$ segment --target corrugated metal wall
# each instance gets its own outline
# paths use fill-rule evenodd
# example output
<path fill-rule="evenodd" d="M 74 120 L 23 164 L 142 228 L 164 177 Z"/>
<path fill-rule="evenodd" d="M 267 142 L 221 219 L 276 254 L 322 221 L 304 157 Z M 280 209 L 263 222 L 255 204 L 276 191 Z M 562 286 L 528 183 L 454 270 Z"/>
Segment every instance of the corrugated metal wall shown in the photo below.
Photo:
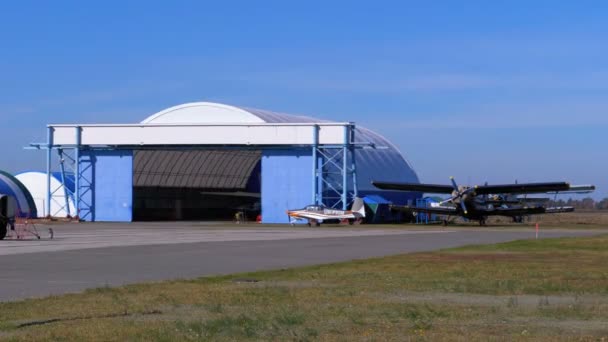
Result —
<path fill-rule="evenodd" d="M 158 150 L 143 150 L 134 152 L 134 187 L 141 187 L 201 188 L 208 189 L 245 189 L 253 170 L 260 159 L 261 151 L 235 150 L 192 150 L 180 151 Z"/>
<path fill-rule="evenodd" d="M 236 211 L 243 211 L 252 219 L 260 212 L 260 166 L 261 150 L 242 150 L 224 149 L 222 150 L 141 150 L 135 152 L 133 180 L 134 186 L 134 220 L 232 220 Z"/>

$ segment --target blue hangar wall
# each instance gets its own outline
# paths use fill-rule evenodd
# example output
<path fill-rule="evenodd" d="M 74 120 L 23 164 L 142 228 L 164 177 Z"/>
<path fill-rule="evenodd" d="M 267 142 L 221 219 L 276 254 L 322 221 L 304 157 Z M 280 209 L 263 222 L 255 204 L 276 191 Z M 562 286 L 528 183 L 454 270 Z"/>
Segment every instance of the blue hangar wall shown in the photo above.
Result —
<path fill-rule="evenodd" d="M 302 208 L 312 203 L 312 184 L 313 180 L 312 167 L 313 164 L 312 151 L 298 150 L 263 150 L 261 168 L 262 174 L 261 195 L 262 223 L 288 223 L 289 221 L 286 211 L 288 209 Z"/>
<path fill-rule="evenodd" d="M 81 220 L 88 221 L 127 222 L 132 221 L 133 183 L 133 151 L 127 150 L 97 150 L 91 151 L 83 150 L 79 159 L 80 163 L 80 192 L 79 215 Z"/>

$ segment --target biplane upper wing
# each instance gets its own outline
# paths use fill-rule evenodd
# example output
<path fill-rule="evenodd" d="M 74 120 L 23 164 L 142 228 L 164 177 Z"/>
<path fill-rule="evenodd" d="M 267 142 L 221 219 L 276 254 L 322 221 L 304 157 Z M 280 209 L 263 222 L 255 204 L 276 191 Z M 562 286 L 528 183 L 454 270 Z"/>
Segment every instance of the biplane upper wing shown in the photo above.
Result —
<path fill-rule="evenodd" d="M 566 191 L 570 189 L 569 183 L 565 182 L 547 182 L 545 183 L 531 183 L 513 184 L 493 185 L 475 186 L 473 191 L 477 194 L 516 194 L 539 193 Z"/>
<path fill-rule="evenodd" d="M 410 191 L 422 192 L 429 193 L 440 193 L 451 194 L 454 190 L 453 186 L 432 184 L 408 183 L 383 182 L 381 181 L 372 181 L 372 184 L 376 187 L 380 189 L 387 190 Z"/>

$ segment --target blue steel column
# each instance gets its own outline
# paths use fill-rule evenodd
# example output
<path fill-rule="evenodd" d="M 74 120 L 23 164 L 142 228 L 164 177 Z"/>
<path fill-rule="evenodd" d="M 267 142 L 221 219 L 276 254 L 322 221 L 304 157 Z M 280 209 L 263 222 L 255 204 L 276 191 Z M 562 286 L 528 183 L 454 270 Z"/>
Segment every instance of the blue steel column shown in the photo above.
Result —
<path fill-rule="evenodd" d="M 75 129 L 75 147 L 74 156 L 75 164 L 74 168 L 75 178 L 75 188 L 74 192 L 75 212 L 75 217 L 79 220 L 80 210 L 80 163 L 79 156 L 80 158 L 81 138 L 81 126 L 76 126 Z"/>
<path fill-rule="evenodd" d="M 319 126 L 314 124 L 313 129 L 313 139 L 312 150 L 313 168 L 312 191 L 312 203 L 319 204 L 318 187 L 319 189 L 318 178 L 318 160 L 317 153 L 319 142 Z"/>
<path fill-rule="evenodd" d="M 350 125 L 345 125 L 344 128 L 343 156 L 342 175 L 343 176 L 342 183 L 342 194 L 341 198 L 342 202 L 343 210 L 347 210 L 348 202 L 347 197 L 348 199 L 348 189 L 347 185 L 348 179 L 348 159 L 349 143 L 350 129 Z"/>
<path fill-rule="evenodd" d="M 47 154 L 46 177 L 46 199 L 45 208 L 46 216 L 50 217 L 51 199 L 51 167 L 52 157 L 53 135 L 53 128 L 49 126 L 47 129 Z"/>
<path fill-rule="evenodd" d="M 355 125 L 351 126 L 351 146 L 350 150 L 351 158 L 351 167 L 353 186 L 353 191 L 354 197 L 358 197 L 358 186 L 357 182 L 356 163 L 356 146 L 354 145 L 355 141 Z"/>

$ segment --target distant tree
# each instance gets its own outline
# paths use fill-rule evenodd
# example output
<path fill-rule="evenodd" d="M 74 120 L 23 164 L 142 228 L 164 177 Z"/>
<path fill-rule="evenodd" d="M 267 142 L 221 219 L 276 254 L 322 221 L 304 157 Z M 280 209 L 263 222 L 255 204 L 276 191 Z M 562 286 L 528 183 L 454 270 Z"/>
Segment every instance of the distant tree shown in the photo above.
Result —
<path fill-rule="evenodd" d="M 596 208 L 599 210 L 608 210 L 608 198 L 605 198 L 600 201 L 596 203 Z"/>
<path fill-rule="evenodd" d="M 595 207 L 595 202 L 592 198 L 588 197 L 582 200 L 580 205 L 581 205 L 580 209 L 589 210 L 593 210 Z"/>

